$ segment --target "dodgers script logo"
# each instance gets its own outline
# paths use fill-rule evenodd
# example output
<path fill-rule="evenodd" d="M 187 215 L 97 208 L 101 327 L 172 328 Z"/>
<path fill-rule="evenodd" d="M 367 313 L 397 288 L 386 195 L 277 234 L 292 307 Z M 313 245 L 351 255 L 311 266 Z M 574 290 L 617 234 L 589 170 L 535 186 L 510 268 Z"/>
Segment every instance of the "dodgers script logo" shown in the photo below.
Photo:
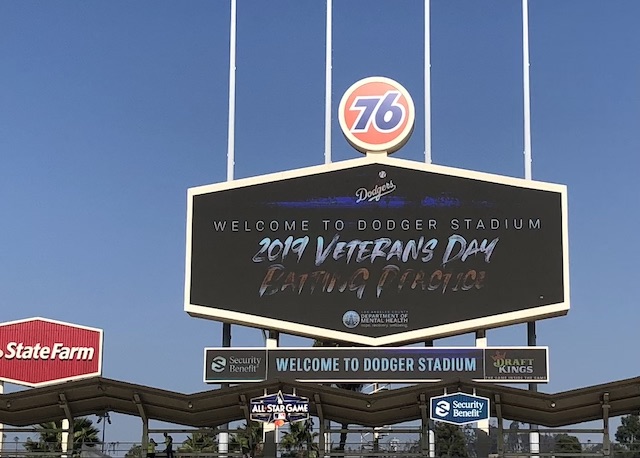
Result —
<path fill-rule="evenodd" d="M 369 77 L 356 82 L 346 91 L 341 100 L 339 107 L 338 115 L 341 128 L 346 138 L 352 146 L 363 153 L 392 152 L 396 151 L 404 145 L 411 135 L 415 119 L 415 108 L 411 97 L 407 90 L 396 81 L 383 77 Z"/>
<path fill-rule="evenodd" d="M 356 204 L 364 201 L 373 202 L 379 202 L 380 198 L 391 193 L 396 190 L 396 186 L 393 182 L 393 180 L 388 180 L 382 184 L 376 184 L 373 188 L 369 189 L 362 187 L 357 189 L 356 193 Z M 387 175 L 385 171 L 381 171 L 378 175 L 381 179 L 385 179 Z"/>

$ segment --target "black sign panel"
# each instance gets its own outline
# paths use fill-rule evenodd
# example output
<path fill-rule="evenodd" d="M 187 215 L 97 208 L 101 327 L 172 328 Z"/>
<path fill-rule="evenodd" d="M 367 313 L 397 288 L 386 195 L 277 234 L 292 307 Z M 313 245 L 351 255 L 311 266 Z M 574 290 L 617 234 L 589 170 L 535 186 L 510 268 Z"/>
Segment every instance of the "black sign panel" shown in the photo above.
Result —
<path fill-rule="evenodd" d="M 255 348 L 223 348 L 221 349 L 205 349 L 204 381 L 219 380 L 239 382 L 245 382 L 264 381 L 267 369 L 267 361 L 265 349 Z"/>
<path fill-rule="evenodd" d="M 408 161 L 387 160 L 303 175 L 293 173 L 277 181 L 254 179 L 232 184 L 198 188 L 190 191 L 187 273 L 185 308 L 190 314 L 254 326 L 273 328 L 296 334 L 373 344 L 385 344 L 461 333 L 469 330 L 564 314 L 568 309 L 568 287 L 566 273 L 565 187 L 500 177 L 501 182 L 484 181 L 472 174 L 457 176 L 398 166 Z"/>
<path fill-rule="evenodd" d="M 210 383 L 249 381 L 260 381 L 273 379 L 328 383 L 389 382 L 407 383 L 436 381 L 451 379 L 466 379 L 480 381 L 510 383 L 548 382 L 548 347 L 490 347 L 486 348 L 468 347 L 404 347 L 398 348 L 336 347 L 330 348 L 285 348 L 240 350 L 229 348 L 208 348 L 205 352 L 205 382 Z M 227 369 L 234 359 L 238 365 L 232 370 L 223 370 L 218 361 L 225 361 Z"/>

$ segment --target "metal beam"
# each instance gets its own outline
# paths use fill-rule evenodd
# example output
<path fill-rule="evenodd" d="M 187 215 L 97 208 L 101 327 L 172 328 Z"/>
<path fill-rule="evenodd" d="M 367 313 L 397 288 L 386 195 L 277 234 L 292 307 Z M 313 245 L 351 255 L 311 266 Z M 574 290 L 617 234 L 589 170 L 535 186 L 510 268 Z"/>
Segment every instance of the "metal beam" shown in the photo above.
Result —
<path fill-rule="evenodd" d="M 59 399 L 59 407 L 63 410 L 65 414 L 65 418 L 71 422 L 73 421 L 73 418 L 68 402 L 64 393 L 59 393 L 58 397 Z"/>
<path fill-rule="evenodd" d="M 136 406 L 138 413 L 142 420 L 146 422 L 148 418 L 141 399 L 138 393 L 134 393 L 133 396 L 133 401 Z"/>
<path fill-rule="evenodd" d="M 319 421 L 321 424 L 324 420 L 324 413 L 321 399 L 319 394 L 315 393 L 313 396 L 314 402 L 316 406 L 316 410 Z"/>
<path fill-rule="evenodd" d="M 240 397 L 240 406 L 244 414 L 246 422 L 248 427 L 251 421 L 249 406 L 249 403 L 247 402 L 247 398 L 245 394 L 241 394 Z"/>

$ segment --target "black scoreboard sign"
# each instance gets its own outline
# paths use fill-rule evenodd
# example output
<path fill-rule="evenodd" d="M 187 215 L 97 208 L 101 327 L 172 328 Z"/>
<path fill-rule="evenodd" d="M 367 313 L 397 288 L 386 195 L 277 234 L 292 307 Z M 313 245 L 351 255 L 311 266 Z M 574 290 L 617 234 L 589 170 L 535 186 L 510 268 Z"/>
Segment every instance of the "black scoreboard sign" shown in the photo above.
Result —
<path fill-rule="evenodd" d="M 569 308 L 566 209 L 566 190 L 564 186 L 426 165 L 398 159 L 365 157 L 357 160 L 189 189 L 185 309 L 191 315 L 318 338 L 377 345 L 415 341 L 565 314 Z"/>

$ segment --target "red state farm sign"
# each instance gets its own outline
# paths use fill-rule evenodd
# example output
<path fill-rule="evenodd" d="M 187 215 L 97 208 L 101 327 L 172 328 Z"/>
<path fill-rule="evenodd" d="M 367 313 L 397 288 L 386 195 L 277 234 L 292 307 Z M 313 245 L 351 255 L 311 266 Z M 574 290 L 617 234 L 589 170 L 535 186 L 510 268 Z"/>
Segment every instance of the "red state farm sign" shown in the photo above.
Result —
<path fill-rule="evenodd" d="M 103 330 L 92 328 L 41 318 L 32 318 L 0 324 L 0 380 L 22 385 L 36 386 L 88 377 L 101 375 Z"/>

